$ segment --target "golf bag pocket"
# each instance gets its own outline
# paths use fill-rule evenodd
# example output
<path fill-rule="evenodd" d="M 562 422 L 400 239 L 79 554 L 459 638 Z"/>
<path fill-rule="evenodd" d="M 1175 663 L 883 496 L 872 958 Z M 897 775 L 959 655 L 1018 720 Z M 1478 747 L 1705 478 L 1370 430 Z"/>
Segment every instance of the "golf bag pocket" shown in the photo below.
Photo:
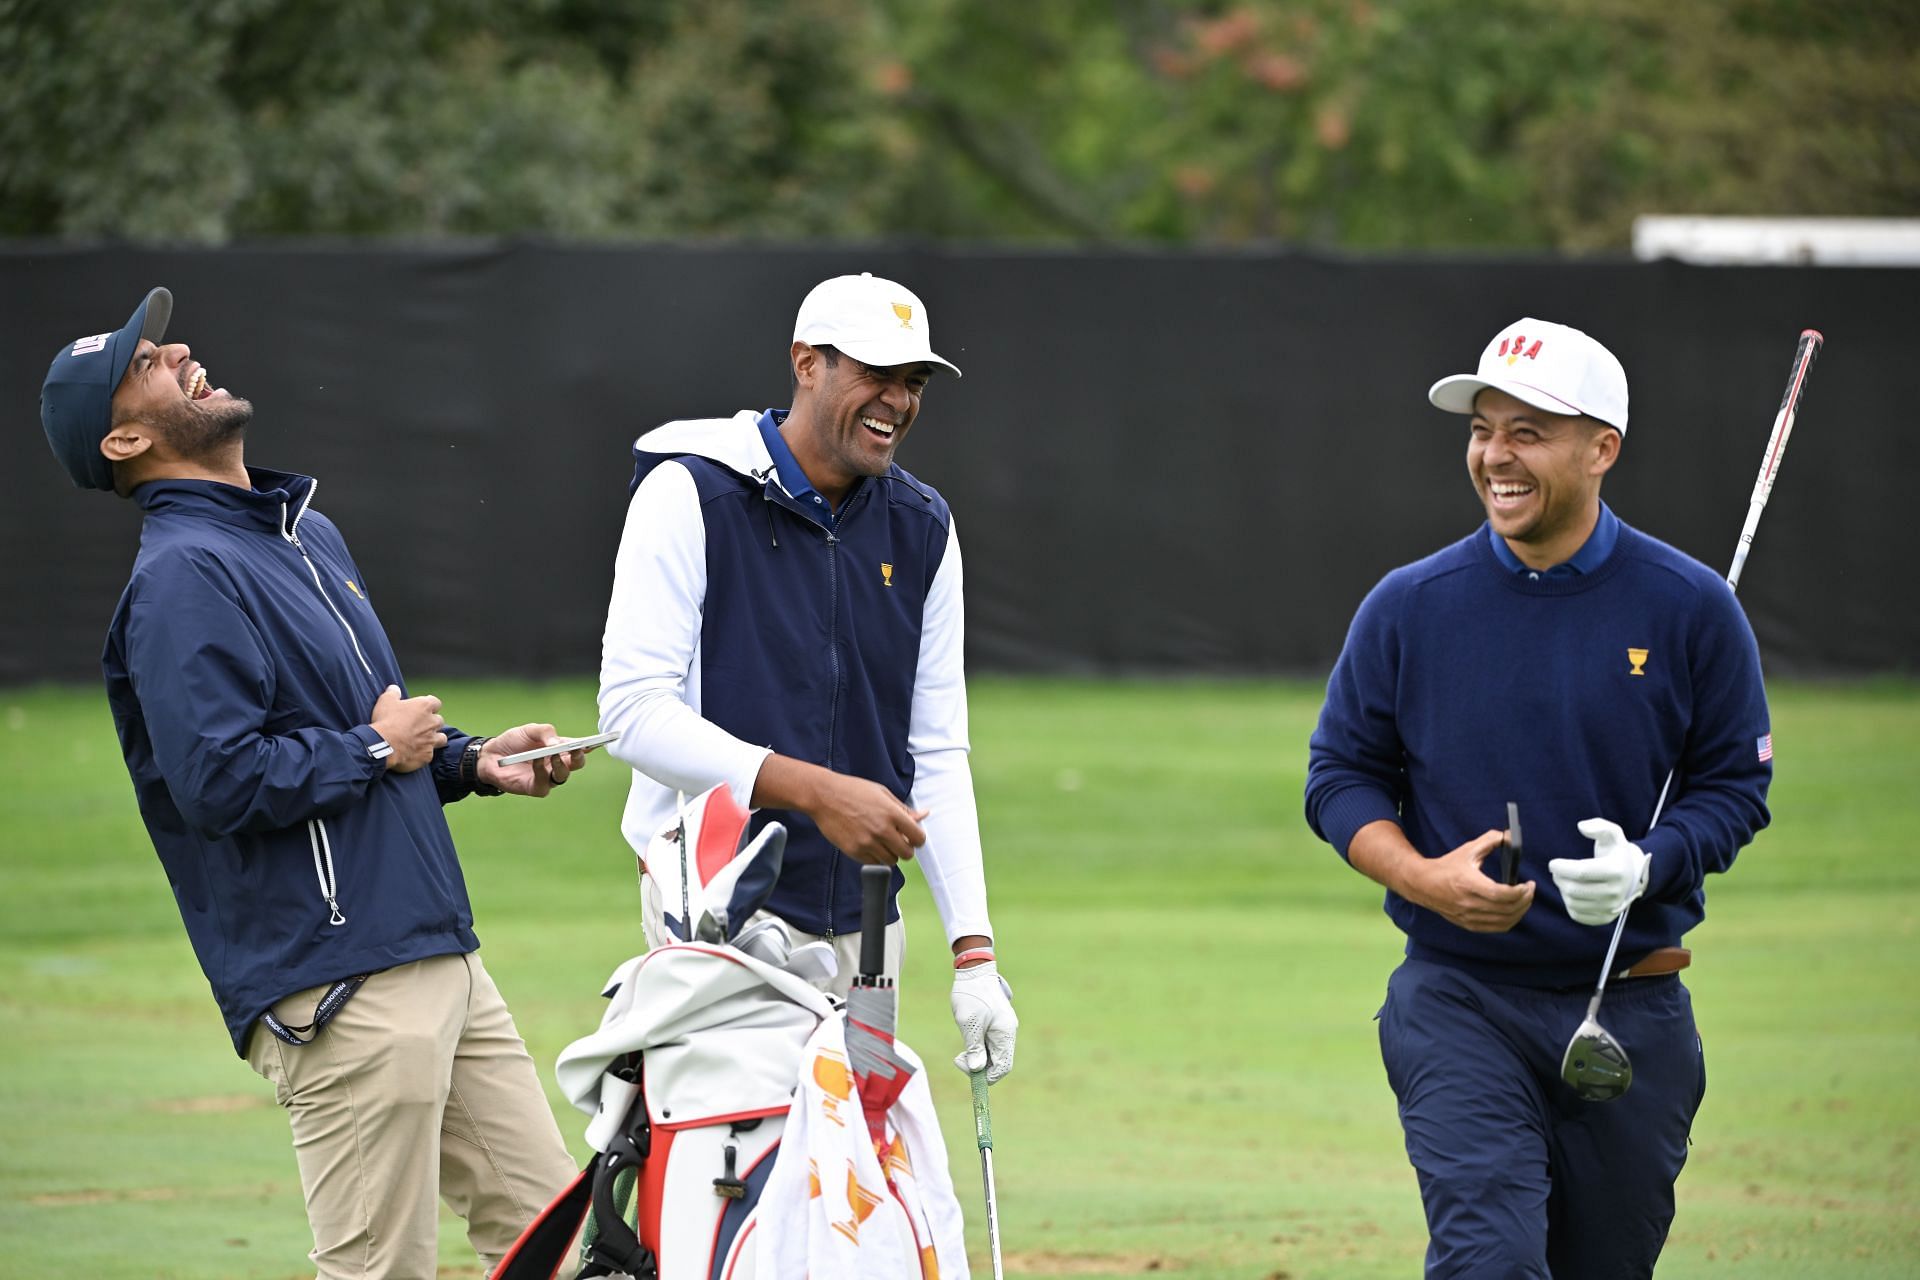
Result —
<path fill-rule="evenodd" d="M 744 1280 L 753 1275 L 753 1235 L 762 1192 L 786 1123 L 786 1108 L 743 1114 L 690 1116 L 678 1122 L 648 1104 L 643 1083 L 632 1097 L 629 1110 L 596 1163 L 592 1192 L 592 1213 L 583 1248 L 586 1263 L 581 1276 L 615 1271 L 662 1280 Z"/>
<path fill-rule="evenodd" d="M 601 1097 L 627 1097 L 627 1107 L 614 1123 L 597 1116 L 591 1128 L 605 1143 L 576 1181 L 523 1234 L 495 1272 L 495 1280 L 550 1280 L 559 1273 L 569 1241 L 585 1220 L 579 1277 L 625 1274 L 640 1280 L 747 1280 L 754 1275 L 755 1230 L 763 1190 L 777 1154 L 788 1116 L 784 1107 L 762 1113 L 688 1117 L 682 1123 L 650 1114 L 642 1070 L 636 1054 L 633 1063 L 615 1065 Z"/>

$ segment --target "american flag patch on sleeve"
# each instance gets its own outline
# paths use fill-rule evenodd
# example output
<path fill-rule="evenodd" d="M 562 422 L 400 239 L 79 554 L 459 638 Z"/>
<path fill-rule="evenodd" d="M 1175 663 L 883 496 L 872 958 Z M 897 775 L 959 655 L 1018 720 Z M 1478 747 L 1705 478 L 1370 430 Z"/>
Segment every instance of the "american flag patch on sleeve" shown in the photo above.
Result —
<path fill-rule="evenodd" d="M 1758 760 L 1763 763 L 1771 761 L 1773 757 L 1773 749 L 1771 736 L 1770 732 L 1761 736 L 1757 740 L 1757 748 Z"/>

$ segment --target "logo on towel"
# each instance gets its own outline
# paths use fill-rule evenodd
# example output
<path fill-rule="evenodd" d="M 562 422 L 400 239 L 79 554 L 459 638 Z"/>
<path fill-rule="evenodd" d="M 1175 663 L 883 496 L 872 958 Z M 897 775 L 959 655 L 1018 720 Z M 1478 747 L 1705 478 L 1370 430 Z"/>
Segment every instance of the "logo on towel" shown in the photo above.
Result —
<path fill-rule="evenodd" d="M 855 1170 L 849 1165 L 846 1185 L 847 1199 L 854 1216 L 850 1220 L 830 1222 L 830 1228 L 857 1244 L 860 1226 L 877 1210 L 882 1202 L 881 1196 L 859 1184 Z"/>
<path fill-rule="evenodd" d="M 104 349 L 112 334 L 98 334 L 78 340 L 74 343 L 71 354 L 75 356 L 100 352 Z"/>
<path fill-rule="evenodd" d="M 845 1059 L 823 1048 L 815 1057 L 812 1071 L 814 1082 L 822 1089 L 822 1116 L 827 1121 L 845 1127 L 846 1121 L 839 1113 L 839 1106 L 849 1101 L 853 1094 L 852 1073 Z"/>
<path fill-rule="evenodd" d="M 358 598 L 364 600 L 365 598 L 361 591 L 351 579 L 345 580 L 345 584 L 350 591 Z"/>
<path fill-rule="evenodd" d="M 1630 675 L 1637 676 L 1644 676 L 1645 672 L 1643 668 L 1649 657 L 1650 650 L 1643 648 L 1635 648 L 1629 647 L 1626 652 L 1631 666 Z"/>
<path fill-rule="evenodd" d="M 892 580 L 893 568 L 892 564 L 882 562 L 880 567 L 883 578 L 883 583 L 887 588 L 893 585 Z"/>
<path fill-rule="evenodd" d="M 1541 340 L 1535 339 L 1529 347 L 1523 334 L 1516 334 L 1510 339 L 1503 339 L 1498 354 L 1505 357 L 1506 363 L 1510 366 L 1523 356 L 1530 359 L 1537 359 L 1543 344 Z"/>
<path fill-rule="evenodd" d="M 901 327 L 911 329 L 912 309 L 910 304 L 895 302 L 892 306 L 893 313 L 899 318 Z"/>

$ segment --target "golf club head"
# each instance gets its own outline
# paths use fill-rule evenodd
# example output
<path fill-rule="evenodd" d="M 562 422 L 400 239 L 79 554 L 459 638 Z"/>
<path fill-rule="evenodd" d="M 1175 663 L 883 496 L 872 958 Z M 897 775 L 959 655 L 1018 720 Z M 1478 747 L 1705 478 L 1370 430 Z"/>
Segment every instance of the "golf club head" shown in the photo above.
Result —
<path fill-rule="evenodd" d="M 791 937 L 780 920 L 770 917 L 749 924 L 734 937 L 733 944 L 736 948 L 753 957 L 776 968 L 785 968 L 793 949 Z"/>
<path fill-rule="evenodd" d="M 821 941 L 805 944 L 793 950 L 783 966 L 788 972 L 824 991 L 838 975 L 838 963 L 832 943 Z"/>
<path fill-rule="evenodd" d="M 724 906 L 702 911 L 694 933 L 694 941 L 714 945 L 724 944 L 727 940 L 728 927 L 728 917 Z"/>
<path fill-rule="evenodd" d="M 1633 1075 L 1631 1062 L 1618 1041 L 1590 1016 L 1582 1022 L 1570 1041 L 1563 1058 L 1561 1076 L 1581 1098 L 1591 1101 L 1608 1101 L 1620 1097 L 1631 1086 Z"/>

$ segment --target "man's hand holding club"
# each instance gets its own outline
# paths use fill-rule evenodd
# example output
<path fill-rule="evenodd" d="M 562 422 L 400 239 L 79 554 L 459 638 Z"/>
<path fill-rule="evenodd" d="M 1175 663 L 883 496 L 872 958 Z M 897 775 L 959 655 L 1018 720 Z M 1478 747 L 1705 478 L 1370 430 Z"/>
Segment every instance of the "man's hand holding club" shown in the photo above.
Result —
<path fill-rule="evenodd" d="M 1592 857 L 1582 859 L 1555 858 L 1547 866 L 1560 890 L 1568 913 L 1575 921 L 1587 925 L 1603 925 L 1613 922 L 1629 904 L 1644 892 L 1649 881 L 1650 857 L 1637 845 L 1627 840 L 1619 824 L 1595 817 L 1578 822 L 1579 833 L 1595 841 Z"/>
<path fill-rule="evenodd" d="M 997 1083 L 1012 1070 L 1019 1021 L 1011 1002 L 1011 987 L 998 973 L 996 961 L 989 959 L 956 969 L 950 1001 L 953 1015 L 965 1047 L 954 1059 L 956 1067 L 970 1074 L 986 1070 L 988 1084 Z"/>

